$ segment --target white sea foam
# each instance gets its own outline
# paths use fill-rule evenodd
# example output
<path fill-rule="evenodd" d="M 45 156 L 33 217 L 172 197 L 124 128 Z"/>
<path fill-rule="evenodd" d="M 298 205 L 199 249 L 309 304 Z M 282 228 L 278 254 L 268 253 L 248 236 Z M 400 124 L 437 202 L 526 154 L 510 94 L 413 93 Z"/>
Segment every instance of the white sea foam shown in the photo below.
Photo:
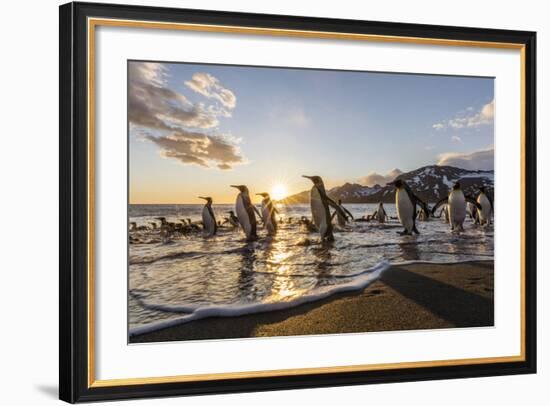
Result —
<path fill-rule="evenodd" d="M 340 293 L 344 293 L 362 290 L 375 281 L 380 278 L 383 272 L 390 267 L 390 262 L 384 261 L 360 274 L 348 282 L 336 285 L 324 286 L 304 295 L 296 297 L 290 300 L 285 300 L 273 302 L 266 302 L 228 305 L 211 305 L 207 306 L 187 305 L 176 306 L 147 304 L 142 301 L 142 306 L 147 307 L 153 310 L 160 310 L 168 312 L 182 312 L 187 314 L 178 318 L 149 324 L 130 329 L 129 336 L 135 336 L 201 319 L 212 317 L 232 317 L 287 309 L 308 303 L 321 300 Z"/>

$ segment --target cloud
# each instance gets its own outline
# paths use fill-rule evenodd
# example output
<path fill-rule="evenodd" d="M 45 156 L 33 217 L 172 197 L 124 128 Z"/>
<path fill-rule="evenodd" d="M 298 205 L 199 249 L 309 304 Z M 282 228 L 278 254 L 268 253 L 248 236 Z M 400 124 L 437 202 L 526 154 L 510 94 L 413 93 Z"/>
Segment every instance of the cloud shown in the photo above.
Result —
<path fill-rule="evenodd" d="M 167 135 L 159 136 L 148 134 L 143 137 L 160 147 L 160 154 L 165 158 L 175 159 L 181 163 L 196 165 L 207 168 L 216 167 L 222 170 L 230 170 L 234 165 L 244 163 L 244 159 L 235 140 L 230 138 L 219 135 L 209 135 L 201 133 L 182 130 L 178 130 Z"/>
<path fill-rule="evenodd" d="M 384 185 L 389 182 L 393 181 L 396 177 L 403 173 L 402 171 L 396 168 L 391 171 L 385 175 L 382 175 L 376 172 L 372 172 L 365 176 L 359 179 L 359 183 L 366 186 L 374 186 L 375 184 Z"/>
<path fill-rule="evenodd" d="M 129 67 L 129 105 L 128 112 L 129 120 L 132 124 L 158 130 L 171 130 L 176 126 L 180 126 L 196 128 L 211 128 L 218 125 L 218 120 L 215 114 L 208 110 L 202 105 L 194 105 L 182 94 L 167 87 L 168 70 L 166 66 L 158 63 L 131 63 Z"/>
<path fill-rule="evenodd" d="M 216 167 L 222 170 L 229 170 L 236 164 L 244 163 L 245 159 L 241 154 L 237 139 L 222 135 L 215 135 L 204 133 L 205 130 L 217 128 L 220 117 L 231 117 L 230 113 L 222 107 L 200 103 L 193 104 L 185 95 L 170 88 L 168 84 L 170 73 L 166 64 L 133 62 L 129 66 L 128 116 L 131 130 L 160 147 L 161 156 L 187 164 L 197 165 L 203 167 Z M 229 108 L 235 107 L 236 96 L 232 92 L 222 87 L 214 76 L 203 74 L 214 84 L 214 88 L 220 96 L 216 98 Z"/>
<path fill-rule="evenodd" d="M 207 73 L 200 72 L 194 74 L 191 80 L 184 82 L 187 87 L 200 94 L 208 98 L 213 98 L 217 100 L 225 107 L 229 109 L 235 109 L 237 99 L 234 93 L 230 90 L 223 87 L 217 78 Z"/>
<path fill-rule="evenodd" d="M 452 152 L 444 153 L 439 155 L 437 165 L 442 166 L 453 166 L 466 169 L 475 170 L 490 170 L 494 169 L 494 149 L 492 146 L 491 148 L 475 151 L 468 153 L 458 153 Z"/>
<path fill-rule="evenodd" d="M 453 135 L 451 138 L 451 140 L 455 142 L 462 143 L 462 141 L 461 137 L 457 136 L 458 135 Z"/>
<path fill-rule="evenodd" d="M 480 110 L 476 112 L 470 107 L 463 112 L 457 114 L 454 118 L 436 123 L 432 125 L 432 128 L 438 131 L 450 128 L 454 129 L 473 128 L 477 128 L 481 126 L 493 124 L 494 118 L 494 98 L 492 101 L 482 106 Z"/>

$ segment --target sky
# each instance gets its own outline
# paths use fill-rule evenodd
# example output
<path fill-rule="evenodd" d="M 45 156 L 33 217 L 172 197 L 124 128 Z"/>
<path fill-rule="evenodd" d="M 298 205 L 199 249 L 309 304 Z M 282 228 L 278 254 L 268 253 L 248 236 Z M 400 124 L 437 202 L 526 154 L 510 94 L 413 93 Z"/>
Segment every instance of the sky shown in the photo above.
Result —
<path fill-rule="evenodd" d="M 371 185 L 388 182 L 398 174 L 433 164 L 458 166 L 468 169 L 493 169 L 494 121 L 494 79 L 489 78 L 238 66 L 128 61 L 128 98 L 130 203 L 202 203 L 198 196 L 211 196 L 215 203 L 232 203 L 238 191 L 228 185 L 245 183 L 252 193 L 270 192 L 279 198 L 308 189 L 312 183 L 300 175 L 320 175 L 328 188 L 350 182 Z"/>

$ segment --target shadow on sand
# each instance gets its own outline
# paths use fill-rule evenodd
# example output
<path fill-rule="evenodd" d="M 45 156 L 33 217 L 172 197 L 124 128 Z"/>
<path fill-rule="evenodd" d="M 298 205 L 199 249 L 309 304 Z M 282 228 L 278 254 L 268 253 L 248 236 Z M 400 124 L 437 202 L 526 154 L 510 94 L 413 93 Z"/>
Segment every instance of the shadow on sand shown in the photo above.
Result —
<path fill-rule="evenodd" d="M 471 327 L 494 325 L 494 305 L 493 300 L 439 281 L 435 279 L 407 270 L 406 267 L 394 267 L 381 276 L 381 281 L 409 299 L 457 327 Z"/>

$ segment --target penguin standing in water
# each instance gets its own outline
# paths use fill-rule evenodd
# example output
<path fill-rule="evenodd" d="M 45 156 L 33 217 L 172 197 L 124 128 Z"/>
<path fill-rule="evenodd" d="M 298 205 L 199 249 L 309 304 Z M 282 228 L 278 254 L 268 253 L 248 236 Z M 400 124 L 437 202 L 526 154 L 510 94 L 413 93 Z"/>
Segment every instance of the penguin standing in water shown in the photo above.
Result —
<path fill-rule="evenodd" d="M 493 203 L 489 196 L 487 195 L 485 187 L 479 187 L 479 192 L 478 196 L 476 200 L 482 208 L 477 211 L 479 223 L 482 225 L 487 225 L 491 224 L 491 217 L 493 210 Z"/>
<path fill-rule="evenodd" d="M 415 225 L 417 215 L 416 206 L 419 205 L 427 214 L 429 210 L 425 202 L 424 202 L 414 194 L 408 185 L 402 179 L 398 179 L 388 184 L 390 185 L 394 185 L 396 189 L 396 208 L 399 220 L 404 227 L 404 231 L 399 233 L 402 235 L 412 235 L 412 233 L 420 234 Z"/>
<path fill-rule="evenodd" d="M 230 185 L 239 190 L 239 193 L 236 200 L 236 212 L 238 221 L 246 235 L 247 241 L 253 241 L 257 239 L 257 226 L 255 214 L 256 209 L 251 202 L 248 188 L 244 185 Z"/>
<path fill-rule="evenodd" d="M 467 202 L 466 205 L 466 212 L 467 214 L 474 222 L 476 225 L 478 222 L 478 213 L 477 209 L 471 202 Z"/>
<path fill-rule="evenodd" d="M 239 227 L 239 222 L 237 217 L 235 215 L 233 210 L 226 212 L 229 214 L 229 218 L 223 223 L 228 222 L 234 227 Z"/>
<path fill-rule="evenodd" d="M 481 209 L 480 204 L 470 197 L 465 195 L 462 190 L 459 182 L 456 182 L 448 196 L 438 201 L 432 210 L 432 216 L 440 205 L 446 204 L 449 215 L 449 220 L 452 231 L 464 231 L 463 225 L 466 215 L 466 202 L 472 203 L 477 209 Z"/>
<path fill-rule="evenodd" d="M 217 223 L 212 207 L 212 197 L 204 197 L 200 196 L 198 197 L 207 201 L 203 208 L 202 215 L 202 220 L 205 233 L 209 236 L 215 235 L 217 231 Z"/>
<path fill-rule="evenodd" d="M 379 223 L 385 223 L 387 217 L 388 217 L 382 202 L 379 202 L 379 204 L 377 210 L 373 213 L 372 218 L 376 219 Z"/>
<path fill-rule="evenodd" d="M 269 235 L 275 234 L 277 230 L 277 222 L 275 214 L 278 213 L 276 208 L 275 208 L 271 199 L 268 193 L 265 192 L 256 194 L 263 197 L 261 204 L 261 212 L 264 223 L 265 226 Z"/>
<path fill-rule="evenodd" d="M 448 224 L 450 223 L 449 216 L 449 211 L 448 206 L 449 205 L 445 204 L 443 205 L 438 217 L 440 218 L 443 213 L 444 215 L 444 221 L 447 225 Z"/>
<path fill-rule="evenodd" d="M 342 216 L 341 213 L 345 213 L 349 218 L 354 219 L 352 214 L 343 206 L 342 201 L 343 200 L 339 199 L 337 204 L 342 210 L 340 211 L 336 211 L 332 214 L 331 221 L 336 215 L 338 224 L 340 227 L 344 227 L 346 223 L 347 219 L 347 217 Z"/>
<path fill-rule="evenodd" d="M 322 241 L 334 241 L 333 230 L 331 221 L 331 217 L 329 209 L 329 204 L 337 211 L 338 215 L 344 217 L 342 218 L 347 219 L 347 215 L 338 204 L 328 197 L 321 177 L 317 176 L 308 176 L 304 175 L 302 176 L 309 179 L 314 183 L 310 193 L 310 201 L 313 221 L 320 233 Z"/>

